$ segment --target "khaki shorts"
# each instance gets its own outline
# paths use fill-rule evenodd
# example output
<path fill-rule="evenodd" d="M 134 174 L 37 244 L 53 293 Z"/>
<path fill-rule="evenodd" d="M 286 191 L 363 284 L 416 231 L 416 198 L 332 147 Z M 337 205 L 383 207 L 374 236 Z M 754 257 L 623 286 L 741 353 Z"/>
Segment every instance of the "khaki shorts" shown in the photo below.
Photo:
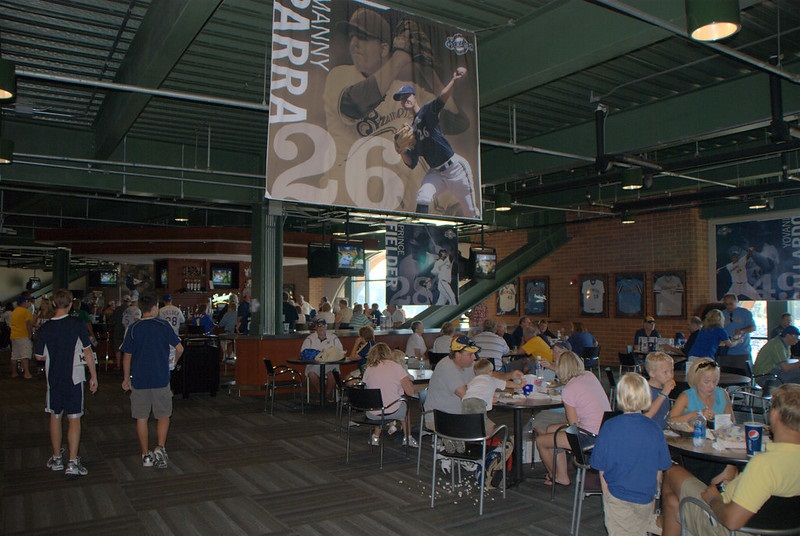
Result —
<path fill-rule="evenodd" d="M 131 401 L 131 414 L 134 419 L 148 419 L 152 410 L 153 415 L 156 419 L 160 419 L 170 417 L 172 413 L 172 393 L 169 385 L 162 388 L 150 389 L 138 389 L 132 388 L 130 399 Z"/>
<path fill-rule="evenodd" d="M 707 513 L 694 505 L 687 505 L 685 517 L 686 521 L 686 527 L 693 536 L 729 536 L 730 531 L 714 519 L 712 526 L 712 521 Z M 703 501 L 701 494 L 705 491 L 707 487 L 703 482 L 696 478 L 687 478 L 681 486 L 678 499 L 682 500 L 687 497 L 693 497 Z"/>
<path fill-rule="evenodd" d="M 11 339 L 11 358 L 17 361 L 24 359 L 29 359 L 32 357 L 33 347 L 31 339 L 27 338 Z"/>
<path fill-rule="evenodd" d="M 654 501 L 647 504 L 638 504 L 622 500 L 615 497 L 609 493 L 603 495 L 603 503 L 605 518 L 605 524 L 609 534 L 617 536 L 639 536 L 647 534 L 654 512 Z"/>

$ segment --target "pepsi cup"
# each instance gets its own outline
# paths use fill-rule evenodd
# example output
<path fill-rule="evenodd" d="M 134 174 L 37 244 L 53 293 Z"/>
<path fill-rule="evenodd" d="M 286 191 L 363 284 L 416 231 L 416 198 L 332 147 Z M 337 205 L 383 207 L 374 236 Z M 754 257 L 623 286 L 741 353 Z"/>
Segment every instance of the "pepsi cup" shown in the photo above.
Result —
<path fill-rule="evenodd" d="M 530 395 L 535 387 L 531 384 L 527 384 L 523 386 L 523 393 L 526 397 Z"/>
<path fill-rule="evenodd" d="M 761 452 L 762 448 L 763 428 L 763 424 L 755 422 L 744 422 L 746 449 L 747 455 L 752 456 L 757 453 Z"/>

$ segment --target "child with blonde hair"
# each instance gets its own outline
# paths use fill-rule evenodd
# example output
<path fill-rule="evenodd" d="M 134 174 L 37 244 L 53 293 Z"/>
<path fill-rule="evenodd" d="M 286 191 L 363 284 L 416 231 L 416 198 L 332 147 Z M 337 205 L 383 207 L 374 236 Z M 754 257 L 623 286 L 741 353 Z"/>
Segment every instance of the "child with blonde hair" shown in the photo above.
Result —
<path fill-rule="evenodd" d="M 486 413 L 492 409 L 496 391 L 509 387 L 513 388 L 517 386 L 515 382 L 498 379 L 491 375 L 494 368 L 492 363 L 486 359 L 480 359 L 473 364 L 474 378 L 467 384 L 467 388 L 462 400 L 462 413 L 467 414 L 483 413 L 485 421 L 487 434 L 491 434 L 495 428 L 495 423 L 489 419 Z"/>
<path fill-rule="evenodd" d="M 650 387 L 644 377 L 636 373 L 628 373 L 623 376 L 617 385 L 617 405 L 624 413 L 604 423 L 596 439 L 590 462 L 591 466 L 600 472 L 606 528 L 609 534 L 615 536 L 640 536 L 649 532 L 653 518 L 654 504 L 662 473 L 672 465 L 663 431 L 657 423 L 643 414 L 651 405 Z"/>
<path fill-rule="evenodd" d="M 649 385 L 651 400 L 651 404 L 645 415 L 655 421 L 662 429 L 666 429 L 669 418 L 670 404 L 669 395 L 676 386 L 674 379 L 674 360 L 667 354 L 661 351 L 648 354 L 645 361 L 645 367 L 650 378 Z"/>

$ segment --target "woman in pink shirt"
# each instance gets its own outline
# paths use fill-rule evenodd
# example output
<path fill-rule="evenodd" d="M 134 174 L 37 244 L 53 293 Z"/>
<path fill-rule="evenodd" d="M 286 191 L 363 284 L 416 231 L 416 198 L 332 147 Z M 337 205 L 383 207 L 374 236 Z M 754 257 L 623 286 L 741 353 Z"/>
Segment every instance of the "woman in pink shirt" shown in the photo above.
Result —
<path fill-rule="evenodd" d="M 389 413 L 385 415 L 387 420 L 400 420 L 402 424 L 403 436 L 403 445 L 407 444 L 412 447 L 418 447 L 417 440 L 408 434 L 409 426 L 407 418 L 407 407 L 405 401 L 393 403 L 405 394 L 410 396 L 414 395 L 412 376 L 402 366 L 392 359 L 392 350 L 384 343 L 378 343 L 368 352 L 366 367 L 363 376 L 363 381 L 369 389 L 380 389 L 383 403 Z M 381 426 L 375 426 L 370 442 L 371 445 L 380 445 Z M 368 412 L 371 418 L 380 418 L 380 412 Z"/>
<path fill-rule="evenodd" d="M 563 384 L 562 397 L 568 424 L 576 424 L 581 428 L 595 434 L 598 434 L 604 412 L 610 410 L 610 404 L 600 381 L 591 372 L 584 370 L 583 360 L 573 352 L 564 352 L 555 367 L 555 371 L 559 379 Z M 553 485 L 552 471 L 554 454 L 554 433 L 562 424 L 552 424 L 547 429 L 547 433 L 536 436 L 536 444 L 543 463 L 548 473 L 544 484 Z M 560 451 L 555 478 L 555 484 L 570 485 L 565 453 Z M 558 434 L 556 441 L 559 448 L 569 449 L 569 443 L 564 432 Z"/>

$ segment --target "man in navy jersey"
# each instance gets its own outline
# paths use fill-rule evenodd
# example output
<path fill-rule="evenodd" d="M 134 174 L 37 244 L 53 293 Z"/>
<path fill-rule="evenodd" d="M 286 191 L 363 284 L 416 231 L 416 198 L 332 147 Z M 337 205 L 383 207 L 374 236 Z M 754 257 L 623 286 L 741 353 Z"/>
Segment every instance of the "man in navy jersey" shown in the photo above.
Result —
<path fill-rule="evenodd" d="M 414 116 L 412 127 L 417 140 L 415 146 L 400 153 L 403 161 L 409 168 L 414 169 L 417 165 L 420 157 L 424 158 L 429 167 L 417 195 L 417 213 L 429 213 L 431 204 L 435 196 L 445 191 L 450 191 L 460 204 L 462 217 L 476 217 L 478 213 L 476 204 L 472 173 L 470 166 L 466 159 L 456 154 L 442 132 L 440 126 L 439 115 L 450 97 L 456 82 L 465 76 L 468 71 L 463 67 L 459 67 L 437 97 L 430 102 L 421 106 L 416 99 L 416 90 L 409 84 L 404 85 L 393 96 L 394 101 L 401 101 L 404 109 L 413 112 Z"/>
<path fill-rule="evenodd" d="M 89 333 L 86 326 L 80 319 L 69 316 L 72 299 L 72 293 L 65 289 L 59 289 L 54 293 L 52 301 L 55 308 L 55 313 L 53 318 L 41 326 L 36 337 L 35 355 L 37 360 L 44 360 L 47 378 L 46 412 L 50 414 L 50 435 L 53 453 L 46 466 L 53 471 L 64 470 L 62 439 L 62 415 L 66 414 L 69 422 L 68 429 L 68 438 L 69 456 L 65 474 L 69 476 L 84 476 L 89 473 L 82 464 L 78 454 L 81 432 L 80 419 L 84 411 L 84 384 L 86 380 L 84 367 L 76 363 L 77 355 L 82 354 L 90 373 L 89 388 L 92 393 L 96 393 L 98 386 L 94 357 L 92 353 Z"/>
<path fill-rule="evenodd" d="M 123 377 L 122 388 L 126 391 L 131 390 L 131 415 L 137 422 L 137 434 L 141 449 L 143 467 L 156 467 L 162 469 L 168 467 L 168 459 L 165 446 L 172 410 L 172 393 L 170 387 L 170 367 L 171 355 L 174 348 L 174 361 L 177 362 L 183 352 L 183 348 L 178 337 L 169 323 L 158 317 L 158 298 L 153 292 L 144 292 L 139 299 L 139 306 L 142 311 L 142 319 L 128 327 L 121 349 L 123 353 Z M 148 422 L 151 411 L 157 422 L 157 445 L 151 453 L 148 446 Z"/>

